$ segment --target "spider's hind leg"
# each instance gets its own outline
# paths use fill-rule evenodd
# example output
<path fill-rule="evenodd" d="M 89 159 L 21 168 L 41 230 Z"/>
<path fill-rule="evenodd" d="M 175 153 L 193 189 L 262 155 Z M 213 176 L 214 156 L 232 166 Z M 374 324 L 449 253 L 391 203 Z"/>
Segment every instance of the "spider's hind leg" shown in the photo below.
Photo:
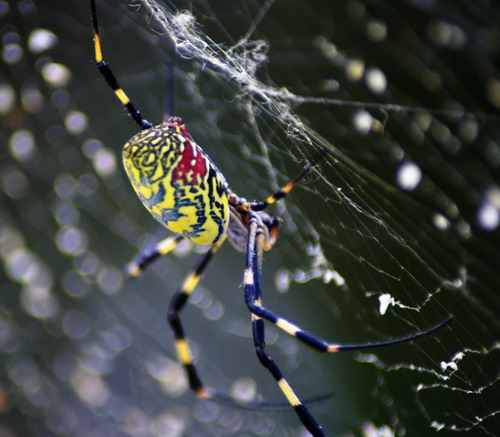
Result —
<path fill-rule="evenodd" d="M 302 171 L 294 178 L 275 193 L 267 197 L 264 201 L 256 202 L 252 202 L 249 204 L 250 210 L 255 211 L 261 211 L 273 204 L 277 201 L 285 197 L 300 181 L 304 177 L 323 159 L 328 152 L 327 149 L 323 149 L 317 157 L 306 165 Z"/>
<path fill-rule="evenodd" d="M 104 59 L 102 49 L 101 39 L 100 37 L 97 17 L 97 13 L 95 0 L 91 0 L 92 21 L 94 38 L 95 61 L 100 72 L 106 81 L 108 85 L 112 90 L 133 119 L 143 130 L 152 127 L 152 124 L 143 118 L 139 110 L 129 98 L 120 86 L 117 79 L 108 64 Z"/>

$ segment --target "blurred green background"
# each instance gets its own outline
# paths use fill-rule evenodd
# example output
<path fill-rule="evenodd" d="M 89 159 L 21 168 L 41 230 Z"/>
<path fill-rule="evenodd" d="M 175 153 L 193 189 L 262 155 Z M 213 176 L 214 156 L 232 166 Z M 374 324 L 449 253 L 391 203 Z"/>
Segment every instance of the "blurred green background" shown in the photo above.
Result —
<path fill-rule="evenodd" d="M 223 172 L 232 190 L 249 199 L 262 199 L 292 178 L 323 147 L 332 153 L 291 195 L 271 211 L 284 219 L 279 241 L 264 259 L 264 300 L 268 307 L 311 332 L 335 342 L 363 343 L 407 336 L 455 315 L 451 325 L 417 342 L 374 351 L 321 356 L 269 326 L 268 348 L 301 398 L 331 392 L 335 396 L 310 408 L 329 435 L 441 435 L 496 436 L 499 427 L 499 210 L 500 11 L 496 2 L 410 0 L 287 1 L 272 1 L 164 2 L 166 17 L 183 10 L 195 19 L 196 27 L 162 27 L 154 13 L 140 2 L 98 1 L 98 9 L 105 54 L 121 84 L 148 120 L 160 123 L 169 94 L 165 84 L 167 65 L 175 58 L 175 114 L 183 118 L 193 136 Z M 134 196 L 120 164 L 121 146 L 138 130 L 100 76 L 94 64 L 89 6 L 86 1 L 0 1 L 0 27 L 3 45 L 0 72 L 0 258 L 0 436 L 306 436 L 293 411 L 245 411 L 198 400 L 188 391 L 164 317 L 169 298 L 204 249 L 184 245 L 136 280 L 125 280 L 122 269 L 142 248 L 165 235 Z M 183 317 L 203 379 L 208 386 L 227 392 L 257 391 L 265 402 L 283 402 L 280 392 L 255 357 L 241 285 L 245 258 L 227 245 L 214 260 Z M 396 302 L 381 316 L 378 297 L 388 293 Z M 169 32 L 175 32 L 178 55 Z"/>

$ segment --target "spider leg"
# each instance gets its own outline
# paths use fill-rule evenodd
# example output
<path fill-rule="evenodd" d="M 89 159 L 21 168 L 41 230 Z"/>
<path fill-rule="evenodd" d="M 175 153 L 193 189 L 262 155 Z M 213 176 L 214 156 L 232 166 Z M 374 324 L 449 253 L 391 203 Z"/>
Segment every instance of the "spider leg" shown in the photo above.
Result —
<path fill-rule="evenodd" d="M 315 437 L 325 436 L 323 429 L 295 393 L 272 358 L 265 350 L 265 332 L 264 319 L 259 316 L 252 310 L 252 327 L 255 350 L 260 363 L 270 372 L 289 403 L 292 407 L 305 427 Z M 244 275 L 244 282 L 245 298 L 248 308 L 255 306 L 260 307 L 262 301 L 260 283 L 263 236 L 258 229 L 256 219 L 252 218 L 250 222 L 246 256 L 246 265 Z"/>
<path fill-rule="evenodd" d="M 99 34 L 98 24 L 95 0 L 91 0 L 92 21 L 94 38 L 95 58 L 96 63 L 99 70 L 109 86 L 137 124 L 144 130 L 152 127 L 152 124 L 143 118 L 138 109 L 128 97 L 120 86 L 115 76 L 107 63 L 103 58 L 101 40 Z"/>
<path fill-rule="evenodd" d="M 175 345 L 178 358 L 184 369 L 187 376 L 189 385 L 196 395 L 201 398 L 213 398 L 218 396 L 206 389 L 203 385 L 193 362 L 190 348 L 186 338 L 180 318 L 180 314 L 192 293 L 197 285 L 204 270 L 222 245 L 226 238 L 225 234 L 219 241 L 212 246 L 206 253 L 201 256 L 192 271 L 186 278 L 181 286 L 175 293 L 170 302 L 167 314 L 167 320 L 172 329 L 175 340 Z"/>
<path fill-rule="evenodd" d="M 126 274 L 130 277 L 136 277 L 142 274 L 146 268 L 159 258 L 162 256 L 167 254 L 175 248 L 184 238 L 182 235 L 176 234 L 177 235 L 170 236 L 156 243 L 152 250 L 147 250 L 139 254 L 126 268 Z"/>
<path fill-rule="evenodd" d="M 383 342 L 347 345 L 332 343 L 326 341 L 318 338 L 310 334 L 283 318 L 277 316 L 269 310 L 262 306 L 258 300 L 254 302 L 247 302 L 249 309 L 256 317 L 267 320 L 274 324 L 288 334 L 293 336 L 302 342 L 315 349 L 321 352 L 333 353 L 341 351 L 352 350 L 358 350 L 384 347 L 412 341 L 430 334 L 438 330 L 453 320 L 452 316 L 424 331 L 419 332 L 409 336 L 398 338 Z"/>
<path fill-rule="evenodd" d="M 312 170 L 324 156 L 328 153 L 326 149 L 323 149 L 319 155 L 315 159 L 308 163 L 300 173 L 278 191 L 268 197 L 264 201 L 256 202 L 250 202 L 250 210 L 255 211 L 261 211 L 273 204 L 277 201 L 283 198 L 296 186 L 298 182 Z"/>

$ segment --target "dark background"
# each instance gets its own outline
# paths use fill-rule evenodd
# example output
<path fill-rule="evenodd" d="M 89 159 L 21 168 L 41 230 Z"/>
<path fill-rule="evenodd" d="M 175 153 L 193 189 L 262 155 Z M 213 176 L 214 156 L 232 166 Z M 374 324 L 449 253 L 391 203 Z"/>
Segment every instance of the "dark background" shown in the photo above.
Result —
<path fill-rule="evenodd" d="M 314 333 L 336 342 L 359 343 L 402 337 L 427 328 L 454 314 L 452 324 L 417 342 L 374 351 L 321 356 L 269 326 L 269 350 L 303 399 L 331 391 L 334 397 L 311 408 L 329 435 L 368 435 L 373 428 L 410 436 L 427 435 L 440 428 L 440 435 L 496 435 L 498 428 L 499 226 L 486 227 L 479 218 L 485 210 L 498 218 L 500 206 L 498 129 L 500 100 L 498 9 L 496 1 L 352 1 L 278 2 L 168 2 L 165 11 L 191 10 L 206 48 L 176 55 L 169 36 L 139 3 L 97 2 L 105 54 L 123 86 L 149 120 L 160 123 L 166 101 L 173 101 L 176 115 L 182 116 L 196 140 L 224 173 L 232 189 L 243 197 L 261 199 L 289 180 L 323 147 L 332 153 L 273 213 L 285 218 L 278 243 L 264 258 L 265 305 Z M 243 411 L 198 400 L 185 388 L 164 317 L 167 301 L 202 251 L 191 247 L 168 256 L 140 278 L 127 282 L 121 269 L 152 239 L 165 236 L 134 196 L 120 164 L 121 147 L 137 130 L 97 72 L 93 60 L 89 5 L 84 1 L 1 1 L 0 19 L 3 48 L 0 75 L 1 130 L 0 135 L 0 237 L 2 269 L 0 276 L 0 436 L 93 435 L 142 436 L 305 435 L 293 411 Z M 265 401 L 282 403 L 281 393 L 255 359 L 241 286 L 244 258 L 228 246 L 221 250 L 186 311 L 184 322 L 206 385 L 228 392 L 236 381 L 253 381 Z M 399 168 L 406 162 L 416 163 L 424 175 L 417 189 L 404 192 L 396 182 Z M 247 74 L 262 54 L 266 56 L 249 83 L 207 61 L 209 51 L 235 70 L 245 61 Z M 56 42 L 40 52 L 28 43 L 38 27 L 52 31 Z M 259 16 L 259 11 L 266 11 L 248 40 L 263 40 L 268 48 L 255 51 L 255 44 L 235 46 Z M 175 98 L 165 89 L 166 65 L 175 57 Z M 378 93 L 369 86 L 369 76 L 381 70 L 388 84 Z M 380 316 L 378 297 L 387 292 L 399 303 Z M 275 293 L 277 278 L 294 277 L 287 292 Z M 371 115 L 372 125 L 364 132 L 355 126 L 360 114 Z M 324 281 L 334 270 L 346 283 Z M 60 64 L 56 80 L 51 62 Z M 457 368 L 440 364 L 453 361 Z"/>

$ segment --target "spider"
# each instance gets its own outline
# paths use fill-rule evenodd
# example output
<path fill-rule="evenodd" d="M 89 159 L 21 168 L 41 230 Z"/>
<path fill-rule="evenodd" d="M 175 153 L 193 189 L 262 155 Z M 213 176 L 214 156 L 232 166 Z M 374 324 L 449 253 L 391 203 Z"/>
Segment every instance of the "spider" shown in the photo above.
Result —
<path fill-rule="evenodd" d="M 142 130 L 126 143 L 123 150 L 123 161 L 126 172 L 136 193 L 146 208 L 158 222 L 175 234 L 159 242 L 151 252 L 141 254 L 128 268 L 129 276 L 137 276 L 156 259 L 170 252 L 184 238 L 197 244 L 209 246 L 208 251 L 201 256 L 193 269 L 173 296 L 168 307 L 167 319 L 174 336 L 177 356 L 185 371 L 190 387 L 199 398 L 228 401 L 230 397 L 213 391 L 205 387 L 193 362 L 191 351 L 181 321 L 180 315 L 207 266 L 224 242 L 228 240 L 237 251 L 245 253 L 245 267 L 243 277 L 245 303 L 251 314 L 254 347 L 260 364 L 269 371 L 304 426 L 314 436 L 326 436 L 323 429 L 294 391 L 265 347 L 265 321 L 269 322 L 312 348 L 325 353 L 381 347 L 412 341 L 432 333 L 451 321 L 451 317 L 431 328 L 407 337 L 371 344 L 345 345 L 327 342 L 312 335 L 263 306 L 260 286 L 262 253 L 271 249 L 277 240 L 280 220 L 263 210 L 286 196 L 306 174 L 310 172 L 325 155 L 325 150 L 285 186 L 262 201 L 248 201 L 231 192 L 223 175 L 203 150 L 195 143 L 181 118 L 169 115 L 164 118 L 163 122 L 155 126 L 146 120 L 121 88 L 113 72 L 104 60 L 99 33 L 95 0 L 90 0 L 94 40 L 95 60 L 100 72 L 121 103 Z"/>

